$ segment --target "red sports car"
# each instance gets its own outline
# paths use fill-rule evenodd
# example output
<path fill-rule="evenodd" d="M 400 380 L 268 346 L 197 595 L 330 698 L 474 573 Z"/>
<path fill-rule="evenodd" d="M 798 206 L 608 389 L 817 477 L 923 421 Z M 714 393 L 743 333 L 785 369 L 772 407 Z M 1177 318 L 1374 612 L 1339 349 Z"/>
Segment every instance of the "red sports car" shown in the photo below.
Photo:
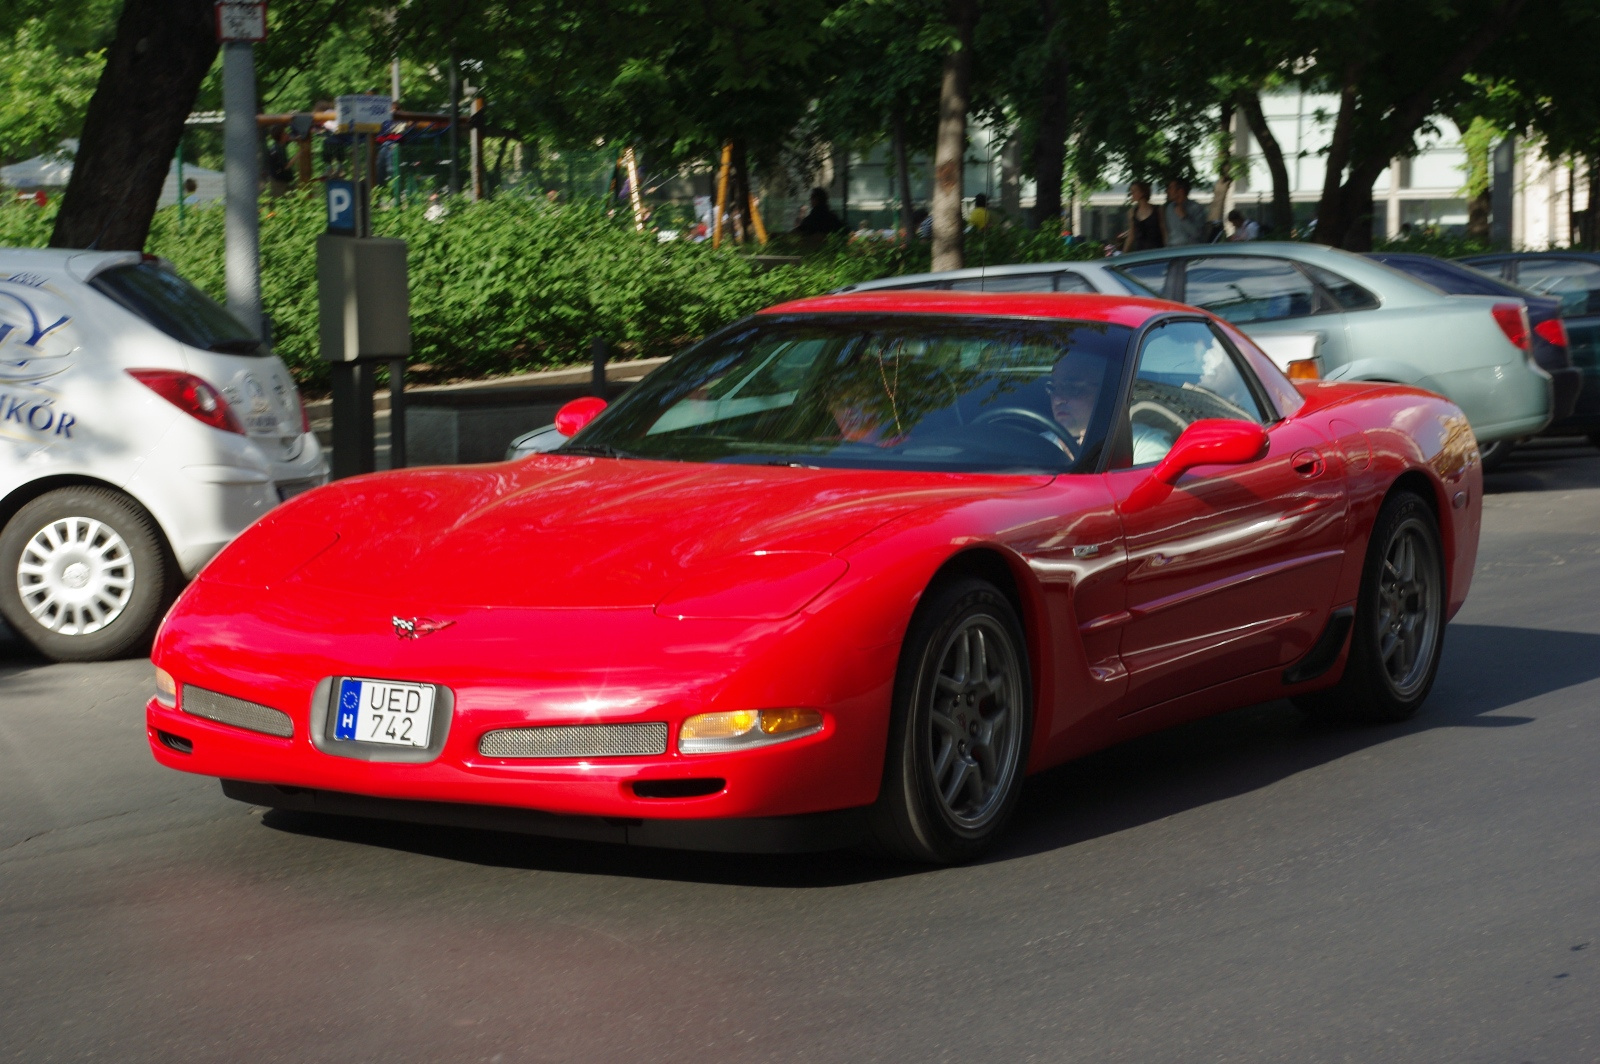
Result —
<path fill-rule="evenodd" d="M 1016 802 L 1023 776 L 1144 732 L 1284 695 L 1316 713 L 1387 722 L 1413 714 L 1432 686 L 1446 623 L 1468 594 L 1480 530 L 1481 476 L 1473 435 L 1459 410 L 1441 397 L 1403 386 L 1289 382 L 1249 340 L 1221 320 L 1175 303 L 1099 296 L 866 292 L 774 306 L 681 353 L 609 408 L 585 399 L 563 411 L 565 447 L 514 463 L 414 470 L 344 480 L 291 501 L 258 522 L 206 568 L 173 608 L 153 648 L 159 692 L 148 704 L 148 741 L 162 765 L 221 778 L 227 795 L 268 806 L 696 848 L 812 848 L 865 843 L 912 860 L 969 859 L 995 838 Z"/>

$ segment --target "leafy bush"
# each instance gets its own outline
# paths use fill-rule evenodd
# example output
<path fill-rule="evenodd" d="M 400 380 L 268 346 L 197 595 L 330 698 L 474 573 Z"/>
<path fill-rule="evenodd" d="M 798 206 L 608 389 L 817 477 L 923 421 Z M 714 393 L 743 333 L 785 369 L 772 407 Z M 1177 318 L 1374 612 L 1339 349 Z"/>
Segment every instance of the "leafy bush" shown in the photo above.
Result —
<path fill-rule="evenodd" d="M 374 213 L 375 234 L 404 238 L 408 244 L 415 376 L 423 381 L 478 377 L 584 362 L 593 337 L 604 338 L 618 358 L 661 356 L 763 306 L 874 278 L 928 270 L 928 246 L 835 237 L 818 247 L 799 247 L 780 238 L 762 252 L 777 256 L 799 251 L 798 262 L 751 257 L 749 248 L 657 240 L 653 233 L 637 233 L 625 217 L 608 217 L 600 204 L 580 202 L 552 207 L 542 200 L 505 195 L 484 202 L 452 201 L 444 218 L 428 220 L 423 203 Z M 315 391 L 326 385 L 327 368 L 318 355 L 315 240 L 326 224 L 321 197 L 293 196 L 262 202 L 261 245 L 263 303 L 272 321 L 274 346 L 301 382 Z M 175 207 L 156 212 L 148 249 L 172 261 L 179 272 L 220 300 L 224 292 L 224 208 L 216 204 L 186 209 L 181 233 Z M 1086 245 L 1066 247 L 1055 237 L 1015 228 L 967 235 L 969 265 L 1095 257 L 1099 249 Z M 0 207 L 0 246 L 40 246 L 47 242 L 54 211 L 26 205 Z"/>
<path fill-rule="evenodd" d="M 1492 250 L 1488 242 L 1472 237 L 1431 232 L 1424 230 L 1402 237 L 1374 242 L 1374 250 L 1426 254 L 1444 258 L 1452 258 L 1469 255 L 1486 253 Z"/>

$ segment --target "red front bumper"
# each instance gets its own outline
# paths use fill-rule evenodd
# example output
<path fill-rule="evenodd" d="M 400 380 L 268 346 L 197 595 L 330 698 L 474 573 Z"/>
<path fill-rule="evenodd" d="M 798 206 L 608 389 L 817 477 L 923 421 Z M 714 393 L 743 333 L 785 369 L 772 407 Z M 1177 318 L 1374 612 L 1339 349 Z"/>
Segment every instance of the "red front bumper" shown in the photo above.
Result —
<path fill-rule="evenodd" d="M 656 756 L 521 760 L 486 757 L 477 752 L 478 738 L 490 727 L 474 723 L 472 710 L 458 704 L 448 740 L 436 761 L 420 764 L 373 762 L 325 753 L 313 746 L 307 733 L 309 713 L 291 714 L 296 734 L 284 739 L 200 718 L 152 700 L 147 705 L 147 731 L 153 757 L 168 768 L 221 778 L 382 798 L 512 807 L 556 814 L 624 818 L 711 818 L 787 816 L 870 804 L 876 798 L 882 746 L 869 753 L 850 727 L 840 728 L 840 712 L 828 712 L 823 731 L 781 744 L 731 754 L 681 755 L 673 749 Z M 713 793 L 689 797 L 641 797 L 635 790 L 636 782 L 665 780 L 722 781 Z M 491 726 L 504 727 L 504 717 L 496 713 Z"/>

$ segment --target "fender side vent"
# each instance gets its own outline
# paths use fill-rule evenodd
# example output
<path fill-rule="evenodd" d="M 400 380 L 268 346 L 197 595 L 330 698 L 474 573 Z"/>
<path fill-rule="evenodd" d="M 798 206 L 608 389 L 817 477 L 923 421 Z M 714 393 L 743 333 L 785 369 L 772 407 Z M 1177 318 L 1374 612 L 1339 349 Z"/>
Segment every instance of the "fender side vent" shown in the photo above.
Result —
<path fill-rule="evenodd" d="M 631 787 L 637 797 L 650 799 L 672 799 L 700 797 L 718 793 L 725 788 L 726 782 L 721 778 L 690 778 L 676 779 L 634 780 Z"/>
<path fill-rule="evenodd" d="M 1316 642 L 1303 658 L 1284 671 L 1282 678 L 1284 685 L 1293 685 L 1319 677 L 1328 671 L 1337 659 L 1352 626 L 1354 609 L 1347 606 L 1333 611 L 1323 632 Z"/>

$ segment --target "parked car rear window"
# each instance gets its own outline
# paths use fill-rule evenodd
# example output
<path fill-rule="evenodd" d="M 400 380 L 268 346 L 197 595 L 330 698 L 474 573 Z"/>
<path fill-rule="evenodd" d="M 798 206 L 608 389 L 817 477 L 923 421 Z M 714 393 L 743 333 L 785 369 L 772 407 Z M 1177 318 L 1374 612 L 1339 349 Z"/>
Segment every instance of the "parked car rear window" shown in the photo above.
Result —
<path fill-rule="evenodd" d="M 1117 273 L 1142 288 L 1158 296 L 1165 295 L 1166 280 L 1169 267 L 1169 260 L 1154 261 L 1114 267 Z"/>
<path fill-rule="evenodd" d="M 1053 275 L 1048 273 L 1016 274 L 983 277 L 969 277 L 952 281 L 949 286 L 951 291 L 977 291 L 997 293 L 1047 293 L 1055 291 Z"/>
<path fill-rule="evenodd" d="M 1308 263 L 1300 264 L 1313 278 L 1329 292 L 1342 310 L 1355 311 L 1375 309 L 1380 306 L 1379 300 L 1370 292 L 1358 284 L 1330 270 Z"/>
<path fill-rule="evenodd" d="M 1239 324 L 1308 316 L 1317 311 L 1316 286 L 1289 261 L 1256 256 L 1217 256 L 1192 260 L 1186 263 L 1185 302 L 1205 309 L 1232 323 Z"/>
<path fill-rule="evenodd" d="M 1579 259 L 1520 259 L 1517 271 L 1517 279 L 1520 286 L 1561 300 L 1563 317 L 1600 313 L 1600 264 Z"/>
<path fill-rule="evenodd" d="M 90 285 L 162 332 L 184 344 L 205 350 L 232 354 L 263 355 L 267 352 L 256 336 L 223 307 L 167 266 L 158 262 L 142 262 L 107 269 L 94 277 Z"/>

